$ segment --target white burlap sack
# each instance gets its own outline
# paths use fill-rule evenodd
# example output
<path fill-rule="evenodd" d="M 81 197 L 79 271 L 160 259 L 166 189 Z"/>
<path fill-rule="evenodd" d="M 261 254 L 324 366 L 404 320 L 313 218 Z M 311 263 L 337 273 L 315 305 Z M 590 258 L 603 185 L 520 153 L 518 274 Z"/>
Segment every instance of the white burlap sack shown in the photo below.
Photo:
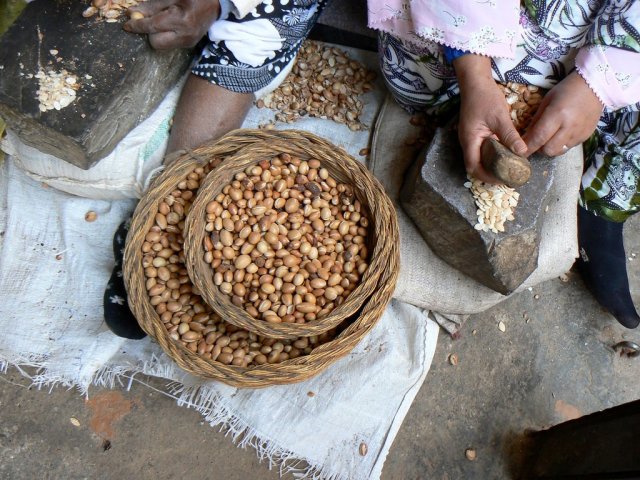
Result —
<path fill-rule="evenodd" d="M 397 199 L 406 169 L 415 158 L 415 151 L 407 148 L 407 140 L 415 138 L 421 130 L 409 122 L 410 116 L 389 96 L 383 106 L 377 121 L 373 140 L 369 167 L 382 183 L 397 206 L 401 237 L 401 273 L 394 297 L 411 304 L 440 313 L 438 320 L 442 325 L 443 317 L 460 324 L 464 315 L 481 312 L 497 304 L 507 297 L 471 279 L 436 256 L 430 249 L 411 220 L 398 204 Z M 517 291 L 521 291 L 547 280 L 557 277 L 570 269 L 577 255 L 576 205 L 583 163 L 581 147 L 576 147 L 557 159 L 558 165 L 550 192 L 549 208 L 544 217 L 541 232 L 538 267 Z M 450 331 L 455 330 L 455 325 L 443 325 Z"/>
<path fill-rule="evenodd" d="M 10 365 L 29 377 L 35 386 L 51 389 L 55 386 L 76 387 L 84 394 L 93 395 L 93 385 L 121 389 L 135 380 L 146 382 L 139 374 L 157 376 L 161 390 L 175 398 L 179 404 L 200 411 L 205 422 L 225 430 L 233 441 L 241 447 L 254 447 L 258 456 L 290 478 L 317 480 L 379 480 L 386 457 L 408 411 L 429 370 L 435 352 L 439 329 L 420 308 L 392 300 L 377 325 L 350 353 L 313 378 L 300 383 L 260 389 L 240 389 L 190 375 L 169 358 L 152 339 L 126 340 L 109 333 L 103 319 L 103 294 L 113 268 L 112 237 L 120 222 L 130 214 L 134 200 L 104 201 L 81 198 L 43 187 L 26 176 L 9 157 L 0 168 L 0 291 L 0 381 Z M 85 222 L 84 215 L 90 209 L 98 214 L 95 222 Z M 367 456 L 359 454 L 363 442 L 368 446 Z M 111 302 L 125 302 L 121 297 L 113 296 Z M 0 458 L 4 458 L 4 443 L 0 450 Z M 207 478 L 225 478 L 214 473 Z M 188 473 L 183 478 L 196 478 Z"/>

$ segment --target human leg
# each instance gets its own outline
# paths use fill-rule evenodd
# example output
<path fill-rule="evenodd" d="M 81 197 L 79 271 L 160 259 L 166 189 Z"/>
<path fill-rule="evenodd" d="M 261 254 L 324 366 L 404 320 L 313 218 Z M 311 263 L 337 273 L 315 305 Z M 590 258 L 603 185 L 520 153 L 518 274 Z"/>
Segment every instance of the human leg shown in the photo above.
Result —
<path fill-rule="evenodd" d="M 378 39 L 380 66 L 384 81 L 389 91 L 395 99 L 403 108 L 411 113 L 422 111 L 437 115 L 453 110 L 458 103 L 459 90 L 453 67 L 446 62 L 439 46 L 435 44 L 431 46 L 417 47 L 389 34 L 381 32 Z"/>
<path fill-rule="evenodd" d="M 177 107 L 166 156 L 165 163 L 175 160 L 179 150 L 193 148 L 206 141 L 215 139 L 236 128 L 240 127 L 254 99 L 254 93 L 276 88 L 278 82 L 282 81 L 299 48 L 317 19 L 325 0 L 292 0 L 288 2 L 263 3 L 245 18 L 236 18 L 232 11 L 217 21 L 209 31 L 209 40 L 204 47 L 201 57 L 187 80 Z M 137 340 L 145 336 L 128 307 L 122 274 L 122 252 L 125 235 L 125 222 L 118 231 L 114 240 L 123 243 L 113 246 L 116 264 L 104 297 L 104 311 L 106 324 L 116 335 Z"/>
<path fill-rule="evenodd" d="M 212 25 L 200 57 L 196 63 L 183 89 L 174 117 L 167 153 L 195 147 L 205 141 L 215 139 L 236 128 L 240 127 L 254 100 L 254 93 L 266 89 L 274 89 L 283 78 L 281 74 L 294 59 L 299 48 L 315 23 L 324 5 L 324 0 L 296 0 L 291 2 L 262 3 L 247 17 L 237 18 L 231 10 Z"/>
<path fill-rule="evenodd" d="M 585 283 L 602 306 L 608 311 L 626 328 L 635 328 L 640 324 L 640 320 L 630 295 L 623 238 L 623 222 L 640 209 L 640 195 L 638 191 L 640 184 L 640 114 L 637 106 L 620 111 L 605 113 L 599 125 L 597 133 L 585 148 L 586 168 L 582 181 L 578 218 L 580 257 L 576 265 Z"/>
<path fill-rule="evenodd" d="M 129 221 L 125 221 L 119 226 L 113 240 L 113 249 L 115 261 L 115 265 L 105 291 L 103 302 L 105 323 L 113 333 L 120 337 L 132 339 L 140 339 L 146 336 L 145 332 L 141 329 L 128 306 L 126 293 L 123 276 L 123 253 L 125 246 L 125 242 L 129 226 Z"/>
<path fill-rule="evenodd" d="M 207 81 L 195 75 L 190 75 L 186 82 L 174 115 L 172 128 L 166 153 L 169 154 L 175 151 L 185 149 L 192 149 L 208 140 L 218 138 L 232 130 L 240 127 L 246 115 L 254 100 L 254 93 L 237 93 Z"/>

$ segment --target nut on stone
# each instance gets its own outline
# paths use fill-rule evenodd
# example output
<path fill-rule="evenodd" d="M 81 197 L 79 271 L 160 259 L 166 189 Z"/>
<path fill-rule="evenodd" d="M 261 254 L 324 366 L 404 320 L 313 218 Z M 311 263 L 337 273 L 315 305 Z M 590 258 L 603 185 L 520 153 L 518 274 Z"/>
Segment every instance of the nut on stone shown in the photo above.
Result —
<path fill-rule="evenodd" d="M 83 12 L 83 17 L 90 17 L 98 14 L 99 18 L 104 20 L 109 23 L 115 23 L 123 14 L 127 12 L 129 8 L 139 5 L 143 0 L 93 0 L 92 5 Z M 131 18 L 134 19 L 145 18 L 143 17 L 134 18 L 131 13 Z M 139 11 L 138 14 L 142 15 Z"/>
<path fill-rule="evenodd" d="M 472 448 L 469 448 L 465 450 L 465 454 L 466 458 L 470 461 L 472 461 L 476 460 L 477 456 L 477 454 L 476 450 Z"/>

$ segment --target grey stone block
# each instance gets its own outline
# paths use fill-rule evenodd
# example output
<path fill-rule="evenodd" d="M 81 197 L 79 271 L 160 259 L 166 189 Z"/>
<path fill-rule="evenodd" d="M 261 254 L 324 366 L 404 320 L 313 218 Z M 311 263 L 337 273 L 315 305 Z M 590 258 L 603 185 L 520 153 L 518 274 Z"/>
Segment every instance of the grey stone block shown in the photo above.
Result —
<path fill-rule="evenodd" d="M 505 295 L 514 291 L 537 268 L 539 248 L 541 221 L 548 199 L 548 193 L 553 180 L 555 163 L 553 159 L 540 155 L 531 156 L 532 173 L 528 183 L 516 189 L 521 195 L 514 214 L 516 220 L 505 223 L 505 233 L 480 232 L 473 227 L 477 222 L 476 207 L 470 190 L 465 187 L 466 175 L 456 132 L 449 128 L 438 128 L 430 143 L 407 172 L 400 196 L 401 205 L 413 221 L 433 252 L 453 267 L 486 286 Z"/>
<path fill-rule="evenodd" d="M 81 14 L 88 4 L 61 0 L 36 0 L 28 5 L 13 25 L 0 39 L 0 115 L 23 142 L 43 152 L 60 158 L 85 170 L 109 154 L 128 133 L 148 116 L 187 70 L 192 54 L 189 50 L 154 51 L 149 45 L 145 36 L 128 33 L 122 30 L 122 22 L 108 23 L 95 17 L 85 18 Z M 38 80 L 32 77 L 41 69 L 64 70 L 79 76 L 80 85 L 76 99 L 64 109 L 40 112 L 37 96 Z"/>

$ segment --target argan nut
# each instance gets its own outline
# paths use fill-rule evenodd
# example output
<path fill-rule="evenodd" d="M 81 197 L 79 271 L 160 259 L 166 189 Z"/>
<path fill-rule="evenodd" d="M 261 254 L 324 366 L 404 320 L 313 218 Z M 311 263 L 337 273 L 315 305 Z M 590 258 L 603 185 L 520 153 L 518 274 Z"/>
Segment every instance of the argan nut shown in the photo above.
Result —
<path fill-rule="evenodd" d="M 472 461 L 476 460 L 477 456 L 476 450 L 472 448 L 469 448 L 465 450 L 465 455 L 468 460 Z"/>
<path fill-rule="evenodd" d="M 362 442 L 361 442 L 359 446 L 359 453 L 361 456 L 365 456 L 366 455 L 368 451 L 368 447 L 366 443 Z"/>

